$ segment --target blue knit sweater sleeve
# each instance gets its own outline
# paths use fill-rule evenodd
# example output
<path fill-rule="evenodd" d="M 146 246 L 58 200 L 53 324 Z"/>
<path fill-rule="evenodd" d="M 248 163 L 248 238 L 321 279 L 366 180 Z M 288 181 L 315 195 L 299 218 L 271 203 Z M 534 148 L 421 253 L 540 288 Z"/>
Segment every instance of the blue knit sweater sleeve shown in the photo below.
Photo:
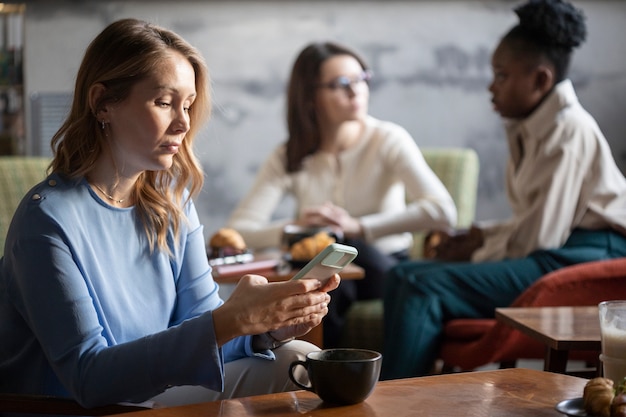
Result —
<path fill-rule="evenodd" d="M 186 207 L 187 221 L 182 222 L 179 240 L 170 237 L 171 256 L 161 251 L 149 251 L 145 234 L 133 208 L 121 209 L 109 206 L 94 193 L 85 181 L 76 184 L 53 175 L 30 192 L 17 210 L 8 234 L 5 255 L 0 262 L 0 338 L 4 345 L 0 352 L 0 391 L 8 391 L 71 396 L 87 407 L 124 401 L 144 401 L 173 385 L 202 385 L 215 390 L 223 389 L 223 362 L 252 354 L 249 337 L 236 339 L 219 348 L 215 340 L 212 311 L 223 303 L 218 294 L 218 287 L 212 278 L 206 255 L 202 230 L 192 201 Z"/>

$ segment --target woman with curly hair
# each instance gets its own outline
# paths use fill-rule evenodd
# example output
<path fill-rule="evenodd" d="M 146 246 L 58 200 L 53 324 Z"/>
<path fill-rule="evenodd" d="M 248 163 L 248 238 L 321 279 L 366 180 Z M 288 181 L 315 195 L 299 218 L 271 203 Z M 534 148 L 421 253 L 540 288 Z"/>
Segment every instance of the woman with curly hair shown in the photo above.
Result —
<path fill-rule="evenodd" d="M 531 0 L 515 10 L 520 22 L 506 33 L 492 55 L 493 81 L 489 87 L 494 108 L 504 119 L 509 147 L 506 187 L 513 214 L 507 221 L 475 226 L 467 233 L 458 232 L 442 236 L 442 243 L 435 249 L 435 262 L 405 263 L 391 269 L 386 282 L 385 305 L 385 337 L 383 377 L 388 379 L 428 374 L 437 356 L 444 323 L 455 318 L 493 318 L 495 308 L 507 306 L 538 278 L 551 271 L 576 263 L 626 256 L 626 180 L 616 165 L 608 144 L 594 119 L 579 103 L 571 81 L 567 77 L 573 49 L 581 45 L 587 36 L 583 13 L 563 0 Z"/>

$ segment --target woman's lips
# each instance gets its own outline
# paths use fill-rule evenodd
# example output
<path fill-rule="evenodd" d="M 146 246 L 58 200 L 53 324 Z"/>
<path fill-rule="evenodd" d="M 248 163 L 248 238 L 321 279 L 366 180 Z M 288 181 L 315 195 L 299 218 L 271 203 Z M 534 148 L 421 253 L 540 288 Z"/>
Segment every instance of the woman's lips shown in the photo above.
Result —
<path fill-rule="evenodd" d="M 180 144 L 174 143 L 168 143 L 163 145 L 160 147 L 171 153 L 177 153 L 180 146 Z"/>

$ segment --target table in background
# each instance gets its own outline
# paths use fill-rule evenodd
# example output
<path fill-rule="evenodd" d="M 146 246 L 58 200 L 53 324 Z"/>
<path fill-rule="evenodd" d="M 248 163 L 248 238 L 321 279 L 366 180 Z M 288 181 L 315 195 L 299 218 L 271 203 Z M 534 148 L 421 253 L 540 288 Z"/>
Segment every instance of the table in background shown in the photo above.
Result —
<path fill-rule="evenodd" d="M 249 273 L 262 275 L 267 278 L 270 282 L 283 281 L 291 279 L 300 269 L 281 266 L 278 263 L 259 261 L 259 268 L 255 268 L 246 269 L 244 263 L 239 270 L 235 269 L 224 274 L 217 273 L 213 275 L 215 281 L 219 284 L 236 284 L 242 276 Z M 363 279 L 365 270 L 356 264 L 350 263 L 339 274 L 341 278 L 349 280 L 354 279 Z"/>
<path fill-rule="evenodd" d="M 219 284 L 236 284 L 242 276 L 249 273 L 261 275 L 265 277 L 271 282 L 286 281 L 292 278 L 299 270 L 299 268 L 292 268 L 280 261 L 280 255 L 270 254 L 269 255 L 258 257 L 252 262 L 244 264 L 234 265 L 228 265 L 225 273 L 214 273 L 213 276 L 215 281 Z M 355 264 L 350 263 L 339 274 L 342 280 L 346 280 L 361 279 L 365 277 L 364 269 Z M 308 341 L 321 348 L 323 347 L 323 325 L 321 324 L 299 339 Z M 220 267 L 215 267 L 213 272 L 218 272 Z"/>
<path fill-rule="evenodd" d="M 577 307 L 538 307 L 516 308 L 497 308 L 495 313 L 496 319 L 545 344 L 547 348 L 544 366 L 544 370 L 554 372 L 565 373 L 570 350 L 594 351 L 601 352 L 601 339 L 599 319 L 597 306 L 579 306 Z"/>
<path fill-rule="evenodd" d="M 299 391 L 242 398 L 175 407 L 150 410 L 118 415 L 117 417 L 254 417 L 258 416 L 287 417 L 364 417 L 452 416 L 493 417 L 553 417 L 561 415 L 555 409 L 555 405 L 562 400 L 581 396 L 587 380 L 582 378 L 527 369 L 516 368 L 500 370 L 458 373 L 417 378 L 392 380 L 379 382 L 371 396 L 365 402 L 348 406 L 336 406 L 325 404 L 314 394 L 307 391 Z"/>

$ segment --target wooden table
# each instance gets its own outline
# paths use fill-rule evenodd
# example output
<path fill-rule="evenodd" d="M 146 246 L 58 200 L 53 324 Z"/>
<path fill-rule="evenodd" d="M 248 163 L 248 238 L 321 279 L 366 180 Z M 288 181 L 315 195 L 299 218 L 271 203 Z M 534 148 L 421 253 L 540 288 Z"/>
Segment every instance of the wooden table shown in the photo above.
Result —
<path fill-rule="evenodd" d="M 597 306 L 582 307 L 539 307 L 517 308 L 497 308 L 495 313 L 496 319 L 545 344 L 547 348 L 544 366 L 544 370 L 554 372 L 565 373 L 569 354 L 571 350 L 594 351 L 601 352 L 601 340 L 599 319 Z"/>
<path fill-rule="evenodd" d="M 261 275 L 267 278 L 269 282 L 286 281 L 292 278 L 299 270 L 298 268 L 292 268 L 287 264 L 280 261 L 280 254 L 269 254 L 269 255 L 258 257 L 254 261 L 247 264 L 243 264 L 225 267 L 225 273 L 219 273 L 220 267 L 214 267 L 214 280 L 219 284 L 236 284 L 243 275 L 247 273 L 251 273 Z M 350 263 L 339 274 L 342 280 L 362 279 L 364 276 L 364 269 L 355 264 Z M 323 347 L 323 323 L 314 328 L 308 333 L 299 339 L 308 341 L 321 348 Z M 259 268 L 254 268 L 255 261 Z"/>
<path fill-rule="evenodd" d="M 563 416 L 554 409 L 557 403 L 565 399 L 581 397 L 586 379 L 565 375 L 526 369 L 516 368 L 501 370 L 450 374 L 379 382 L 371 396 L 365 402 L 348 406 L 336 406 L 325 404 L 315 395 L 307 391 L 300 391 L 243 398 L 121 414 L 117 417 L 240 417 L 244 416 L 301 417 L 407 417 L 411 416 L 436 417 L 466 416 L 477 417 L 551 417 Z"/>

